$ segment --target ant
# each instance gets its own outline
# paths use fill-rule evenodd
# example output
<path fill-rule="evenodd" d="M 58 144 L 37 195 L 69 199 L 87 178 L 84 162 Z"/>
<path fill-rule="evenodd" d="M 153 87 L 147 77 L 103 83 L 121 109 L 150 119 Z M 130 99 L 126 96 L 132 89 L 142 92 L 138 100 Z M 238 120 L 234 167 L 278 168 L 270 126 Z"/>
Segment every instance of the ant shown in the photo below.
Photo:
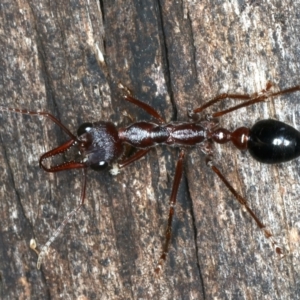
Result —
<path fill-rule="evenodd" d="M 241 150 L 248 150 L 251 156 L 261 163 L 272 164 L 287 162 L 300 156 L 300 132 L 285 123 L 271 119 L 267 119 L 256 122 L 251 128 L 240 127 L 232 132 L 218 125 L 218 118 L 235 110 L 265 101 L 269 98 L 293 92 L 300 91 L 300 85 L 276 92 L 270 92 L 272 84 L 268 83 L 266 89 L 260 93 L 252 95 L 234 94 L 221 94 L 195 110 L 188 109 L 189 122 L 172 122 L 166 123 L 163 117 L 151 106 L 133 97 L 127 89 L 120 84 L 119 85 L 125 92 L 124 99 L 142 109 L 155 119 L 155 122 L 134 122 L 125 128 L 118 128 L 111 122 L 103 121 L 82 123 L 77 130 L 77 135 L 72 134 L 57 118 L 46 112 L 38 112 L 15 108 L 0 107 L 0 111 L 6 111 L 34 116 L 35 115 L 47 118 L 58 125 L 69 137 L 68 141 L 42 155 L 39 160 L 40 167 L 47 172 L 56 172 L 73 169 L 83 169 L 83 174 L 81 196 L 79 205 L 69 213 L 62 223 L 54 232 L 38 254 L 37 267 L 39 269 L 50 246 L 73 216 L 80 210 L 84 203 L 86 191 L 86 183 L 87 169 L 90 168 L 96 171 L 102 171 L 116 164 L 119 169 L 124 167 L 145 156 L 151 148 L 161 144 L 180 148 L 170 199 L 170 204 L 167 227 L 161 256 L 154 273 L 160 273 L 169 249 L 171 238 L 173 217 L 175 212 L 176 200 L 178 190 L 183 172 L 183 166 L 185 154 L 187 147 L 195 146 L 206 155 L 206 163 L 225 185 L 233 195 L 249 214 L 266 237 L 271 243 L 278 255 L 283 256 L 283 251 L 273 237 L 272 233 L 257 216 L 249 206 L 245 198 L 238 194 L 221 172 L 213 163 L 213 142 L 223 144 L 231 141 L 235 147 Z M 46 166 L 44 161 L 59 154 L 64 153 L 74 146 L 78 147 L 82 160 L 71 160 L 55 166 Z M 242 103 L 225 110 L 200 118 L 200 112 L 214 104 L 229 98 L 243 101 Z M 130 158 L 122 159 L 125 143 L 138 149 Z"/>

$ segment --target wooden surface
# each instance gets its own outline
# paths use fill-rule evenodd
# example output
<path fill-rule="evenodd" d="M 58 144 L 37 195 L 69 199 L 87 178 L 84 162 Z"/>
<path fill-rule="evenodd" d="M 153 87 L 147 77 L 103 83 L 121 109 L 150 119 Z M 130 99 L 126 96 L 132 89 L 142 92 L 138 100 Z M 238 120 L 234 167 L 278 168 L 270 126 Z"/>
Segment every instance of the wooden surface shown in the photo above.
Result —
<path fill-rule="evenodd" d="M 29 247 L 30 238 L 36 238 L 39 249 L 63 219 L 78 203 L 80 195 L 81 171 L 48 174 L 39 169 L 38 159 L 41 154 L 66 140 L 66 136 L 53 124 L 35 117 L 1 113 L 0 118 L 0 299 L 275 299 L 300 299 L 300 237 L 299 160 L 276 166 L 263 165 L 256 162 L 246 153 L 241 153 L 230 145 L 216 147 L 216 163 L 239 192 L 247 197 L 251 207 L 270 228 L 289 253 L 280 262 L 254 223 L 220 182 L 205 165 L 205 157 L 195 149 L 191 149 L 185 163 L 185 172 L 179 192 L 171 248 L 161 276 L 157 278 L 153 272 L 160 255 L 167 221 L 168 203 L 178 150 L 166 147 L 153 148 L 146 158 L 130 166 L 114 177 L 107 173 L 89 172 L 85 208 L 52 245 L 41 270 L 36 269 L 37 256 Z M 129 87 L 139 99 L 152 105 L 169 120 L 185 120 L 188 105 L 195 107 L 222 92 L 252 93 L 261 91 L 270 79 L 280 89 L 300 84 L 299 1 L 111 1 L 25 1 L 3 0 L 0 7 L 0 31 L 1 105 L 48 111 L 54 114 L 73 132 L 84 121 L 110 120 L 125 125 L 129 120 L 122 114 L 125 109 L 135 120 L 150 120 L 145 113 L 124 101 L 117 87 L 119 81 Z M 235 112 L 221 119 L 221 125 L 230 129 L 243 125 L 250 126 L 259 118 L 277 118 L 299 129 L 299 92 L 270 102 Z M 220 107 L 232 104 L 229 100 Z"/>

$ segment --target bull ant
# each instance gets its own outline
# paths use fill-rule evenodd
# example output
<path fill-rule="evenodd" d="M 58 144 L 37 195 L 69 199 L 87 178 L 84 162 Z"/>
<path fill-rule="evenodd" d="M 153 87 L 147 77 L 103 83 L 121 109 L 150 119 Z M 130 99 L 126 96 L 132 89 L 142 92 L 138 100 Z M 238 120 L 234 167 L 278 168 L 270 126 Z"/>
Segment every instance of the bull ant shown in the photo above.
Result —
<path fill-rule="evenodd" d="M 149 122 L 143 121 L 135 122 L 124 128 L 118 128 L 110 121 L 87 122 L 79 126 L 76 135 L 72 134 L 57 118 L 46 112 L 38 112 L 15 108 L 0 107 L 0 111 L 6 111 L 34 116 L 35 115 L 47 118 L 58 125 L 69 137 L 68 141 L 42 155 L 39 160 L 40 167 L 47 172 L 58 172 L 73 169 L 83 169 L 83 174 L 80 204 L 66 216 L 61 225 L 57 228 L 41 250 L 38 257 L 37 266 L 39 269 L 51 244 L 63 230 L 66 225 L 78 212 L 84 204 L 86 189 L 86 177 L 88 168 L 98 171 L 106 169 L 116 163 L 122 168 L 145 156 L 151 148 L 160 145 L 168 145 L 180 148 L 170 200 L 170 207 L 164 245 L 155 272 L 159 274 L 166 259 L 171 239 L 173 217 L 175 212 L 176 198 L 182 175 L 184 158 L 187 147 L 196 146 L 206 155 L 206 163 L 221 180 L 256 223 L 258 227 L 270 242 L 278 255 L 283 255 L 283 250 L 276 242 L 271 232 L 257 216 L 249 206 L 245 198 L 239 195 L 219 170 L 213 163 L 213 142 L 223 144 L 231 141 L 235 147 L 241 150 L 248 150 L 251 156 L 261 163 L 272 164 L 287 162 L 300 156 L 300 132 L 285 123 L 276 120 L 268 119 L 259 121 L 250 128 L 242 127 L 238 128 L 232 132 L 219 126 L 217 118 L 240 108 L 263 102 L 272 97 L 294 92 L 300 90 L 300 85 L 276 92 L 270 92 L 271 84 L 267 83 L 267 88 L 260 93 L 252 95 L 232 94 L 221 94 L 204 105 L 188 112 L 189 121 L 183 122 L 172 122 L 166 123 L 163 117 L 152 107 L 132 97 L 128 90 L 124 98 L 146 112 L 156 120 Z M 78 147 L 81 156 L 81 160 L 73 160 L 49 167 L 45 165 L 44 160 L 65 152 L 73 146 Z M 242 103 L 228 109 L 211 114 L 201 118 L 199 113 L 208 107 L 227 98 L 242 100 Z M 125 143 L 138 149 L 130 158 L 122 159 Z"/>

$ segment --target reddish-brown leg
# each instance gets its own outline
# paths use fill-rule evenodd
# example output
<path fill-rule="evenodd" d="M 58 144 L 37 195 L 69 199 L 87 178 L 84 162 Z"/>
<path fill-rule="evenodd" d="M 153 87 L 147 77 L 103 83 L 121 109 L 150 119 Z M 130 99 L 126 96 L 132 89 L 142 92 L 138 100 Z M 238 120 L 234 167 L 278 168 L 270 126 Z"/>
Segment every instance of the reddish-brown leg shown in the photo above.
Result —
<path fill-rule="evenodd" d="M 218 102 L 222 101 L 226 99 L 242 100 L 246 100 L 247 101 L 240 104 L 225 110 L 214 113 L 210 116 L 217 118 L 234 111 L 244 107 L 250 106 L 257 103 L 266 101 L 268 98 L 278 96 L 284 94 L 291 93 L 296 91 L 300 91 L 300 86 L 297 86 L 276 92 L 271 93 L 270 91 L 269 91 L 272 86 L 271 83 L 268 83 L 266 89 L 261 92 L 261 93 L 253 95 L 231 94 L 222 94 L 204 104 L 204 105 L 198 108 L 194 109 L 194 113 L 199 113 L 208 107 Z"/>
<path fill-rule="evenodd" d="M 234 196 L 239 202 L 246 210 L 251 216 L 262 231 L 267 239 L 269 239 L 277 254 L 283 256 L 283 252 L 281 248 L 280 248 L 275 240 L 274 241 L 273 235 L 260 220 L 250 208 L 247 203 L 246 199 L 239 195 L 216 166 L 214 166 L 212 161 L 210 157 L 208 156 L 206 160 L 207 165 L 213 170 Z"/>
<path fill-rule="evenodd" d="M 300 86 L 295 86 L 295 87 L 287 89 L 272 93 L 267 92 L 256 96 L 250 100 L 241 104 L 225 110 L 223 111 L 217 112 L 212 114 L 212 117 L 220 117 L 226 114 L 244 107 L 250 106 L 257 103 L 266 101 L 268 98 L 273 97 L 284 94 L 291 93 L 296 91 L 300 91 Z"/>
<path fill-rule="evenodd" d="M 124 98 L 125 100 L 134 104 L 142 109 L 150 115 L 157 119 L 159 122 L 164 123 L 165 123 L 165 121 L 164 119 L 154 108 L 147 104 L 133 97 L 132 96 L 129 90 L 121 84 L 119 84 L 119 88 L 121 88 L 124 92 L 125 93 Z"/>
<path fill-rule="evenodd" d="M 118 166 L 120 169 L 123 168 L 128 165 L 138 160 L 144 156 L 149 152 L 151 148 L 146 148 L 148 149 L 142 149 L 138 150 L 138 151 L 128 158 L 124 160 L 122 160 L 119 164 L 118 162 Z"/>
<path fill-rule="evenodd" d="M 219 95 L 213 99 L 207 102 L 203 105 L 193 110 L 194 113 L 199 113 L 218 102 L 220 102 L 226 99 L 241 100 L 249 100 L 253 97 L 251 95 L 243 94 L 231 94 L 225 93 Z"/>
<path fill-rule="evenodd" d="M 149 114 L 155 118 L 162 123 L 165 123 L 165 121 L 164 119 L 154 108 L 147 104 L 129 95 L 126 95 L 124 96 L 125 100 L 126 100 L 132 103 L 141 108 Z"/>
<path fill-rule="evenodd" d="M 183 150 L 181 150 L 180 153 L 176 168 L 173 184 L 170 200 L 170 206 L 167 229 L 165 236 L 165 242 L 163 246 L 162 254 L 161 255 L 157 266 L 155 269 L 155 273 L 159 274 L 163 264 L 166 259 L 171 239 L 172 231 L 172 226 L 173 218 L 175 210 L 177 193 L 179 188 L 180 183 L 183 171 L 183 162 L 185 154 Z"/>
<path fill-rule="evenodd" d="M 194 113 L 199 113 L 203 111 L 205 109 L 215 104 L 215 103 L 223 101 L 227 99 L 239 100 L 243 100 L 247 101 L 257 97 L 259 95 L 257 94 L 250 95 L 248 94 L 232 94 L 224 93 L 217 96 L 211 100 L 205 103 L 205 104 L 198 108 L 194 109 Z M 271 82 L 267 82 L 265 90 L 262 90 L 260 94 L 264 94 L 270 90 L 273 85 Z"/>

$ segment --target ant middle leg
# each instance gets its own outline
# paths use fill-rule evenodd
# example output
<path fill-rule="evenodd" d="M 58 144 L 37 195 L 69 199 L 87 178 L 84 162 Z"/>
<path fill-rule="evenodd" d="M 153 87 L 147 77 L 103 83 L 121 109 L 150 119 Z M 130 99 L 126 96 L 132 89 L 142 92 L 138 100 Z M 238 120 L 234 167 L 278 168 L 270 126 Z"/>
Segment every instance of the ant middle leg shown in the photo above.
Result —
<path fill-rule="evenodd" d="M 179 155 L 179 159 L 178 159 L 174 178 L 171 195 L 170 200 L 170 207 L 169 212 L 168 223 L 166 232 L 165 237 L 165 242 L 163 246 L 162 253 L 156 268 L 155 269 L 155 274 L 159 274 L 166 259 L 170 244 L 172 233 L 172 229 L 173 217 L 175 212 L 175 208 L 176 204 L 177 194 L 181 180 L 183 171 L 183 165 L 184 157 L 185 155 L 184 150 L 181 150 Z"/>

